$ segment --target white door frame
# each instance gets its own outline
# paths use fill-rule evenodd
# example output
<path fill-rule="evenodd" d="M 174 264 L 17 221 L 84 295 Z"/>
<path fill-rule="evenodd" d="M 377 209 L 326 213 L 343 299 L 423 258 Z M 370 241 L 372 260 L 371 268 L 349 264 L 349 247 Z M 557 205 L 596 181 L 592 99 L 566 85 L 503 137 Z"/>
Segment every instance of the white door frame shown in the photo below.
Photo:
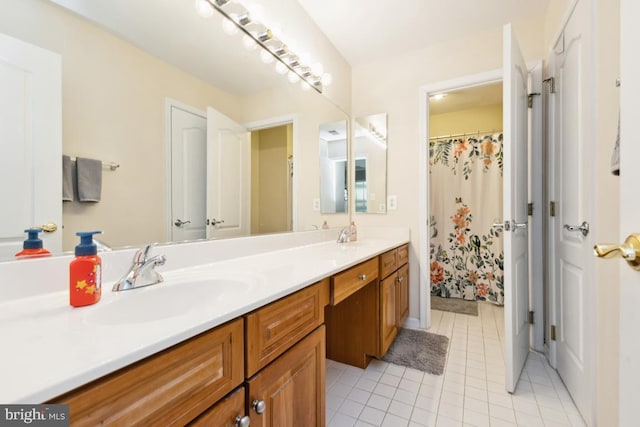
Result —
<path fill-rule="evenodd" d="M 164 241 L 169 241 L 172 234 L 172 225 L 171 221 L 172 215 L 172 199 L 171 188 L 172 184 L 171 169 L 171 161 L 172 153 L 171 148 L 172 131 L 171 110 L 173 107 L 181 109 L 192 114 L 200 116 L 206 120 L 207 116 L 206 111 L 201 110 L 177 100 L 170 98 L 165 98 L 164 118 L 165 126 L 164 138 L 165 142 L 165 221 L 165 237 Z"/>
<path fill-rule="evenodd" d="M 421 143 L 419 159 L 419 192 L 421 196 L 419 202 L 419 263 L 420 267 L 419 288 L 419 328 L 427 328 L 431 327 L 430 310 L 430 279 L 428 226 L 429 214 L 429 182 L 428 163 L 429 155 L 427 142 L 429 133 L 429 96 L 433 94 L 497 83 L 503 80 L 503 69 L 494 70 L 421 86 L 419 90 L 419 139 Z M 530 219 L 531 229 L 530 235 L 535 238 L 530 247 L 534 249 L 531 254 L 530 283 L 530 299 L 531 309 L 540 313 L 537 319 L 542 319 L 543 307 L 543 289 L 540 274 L 531 277 L 532 270 L 539 272 L 542 267 L 542 230 L 536 233 L 536 226 L 540 227 L 543 209 L 535 209 L 535 205 L 542 207 L 542 142 L 541 101 L 540 97 L 534 97 L 534 108 L 530 113 L 532 131 L 530 135 L 530 165 L 529 172 L 532 189 L 530 200 L 534 205 L 534 218 Z M 542 61 L 537 61 L 526 64 L 532 76 L 532 92 L 537 93 L 541 92 L 542 77 Z M 540 349 L 544 334 L 544 321 L 535 321 L 532 330 L 532 344 L 535 349 Z M 531 177 L 538 178 L 534 181 Z"/>
<path fill-rule="evenodd" d="M 293 165 L 292 194 L 292 231 L 298 231 L 298 204 L 299 182 L 300 170 L 299 165 L 301 149 L 299 145 L 298 114 L 288 114 L 261 120 L 243 123 L 243 126 L 250 132 L 291 124 L 293 128 L 292 130 L 293 146 Z"/>

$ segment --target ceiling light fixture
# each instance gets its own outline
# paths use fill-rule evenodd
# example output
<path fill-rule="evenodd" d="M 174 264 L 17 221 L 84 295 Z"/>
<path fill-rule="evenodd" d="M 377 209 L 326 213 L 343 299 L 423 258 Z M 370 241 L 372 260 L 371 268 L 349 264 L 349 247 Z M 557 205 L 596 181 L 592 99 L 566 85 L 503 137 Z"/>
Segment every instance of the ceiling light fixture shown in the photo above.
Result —
<path fill-rule="evenodd" d="M 268 28 L 251 16 L 248 9 L 237 2 L 233 2 L 234 12 L 226 11 L 224 7 L 232 0 L 196 0 L 196 8 L 201 15 L 207 10 L 206 5 L 210 9 L 215 9 L 224 17 L 223 24 L 224 31 L 229 34 L 234 34 L 239 31 L 244 34 L 244 44 L 248 48 L 258 45 L 263 49 L 260 54 L 263 62 L 268 63 L 274 59 L 278 61 L 276 65 L 277 72 L 281 74 L 288 74 L 288 79 L 293 83 L 300 81 L 304 90 L 311 88 L 322 94 L 324 87 L 332 83 L 332 75 L 325 72 L 321 64 L 317 63 L 311 65 L 309 55 L 304 53 L 299 56 L 292 52 L 275 33 L 280 34 Z"/>
<path fill-rule="evenodd" d="M 446 93 L 441 93 L 430 96 L 430 99 L 437 101 L 444 99 L 447 95 Z"/>

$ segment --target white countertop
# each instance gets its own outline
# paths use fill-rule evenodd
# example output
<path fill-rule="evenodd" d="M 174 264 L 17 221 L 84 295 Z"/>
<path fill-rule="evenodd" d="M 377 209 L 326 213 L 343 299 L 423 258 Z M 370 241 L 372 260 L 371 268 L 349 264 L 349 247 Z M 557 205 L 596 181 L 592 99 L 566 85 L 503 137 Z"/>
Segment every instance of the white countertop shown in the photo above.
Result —
<path fill-rule="evenodd" d="M 101 302 L 95 305 L 79 308 L 69 306 L 67 289 L 0 303 L 0 334 L 3 344 L 0 353 L 0 403 L 40 403 L 48 400 L 269 303 L 385 251 L 408 242 L 408 233 L 399 235 L 365 239 L 354 243 L 340 244 L 330 241 L 293 247 L 162 272 L 166 282 L 157 285 L 116 293 L 110 290 L 112 283 L 104 282 Z M 201 283 L 186 283 L 205 280 L 218 283 L 208 288 Z"/>

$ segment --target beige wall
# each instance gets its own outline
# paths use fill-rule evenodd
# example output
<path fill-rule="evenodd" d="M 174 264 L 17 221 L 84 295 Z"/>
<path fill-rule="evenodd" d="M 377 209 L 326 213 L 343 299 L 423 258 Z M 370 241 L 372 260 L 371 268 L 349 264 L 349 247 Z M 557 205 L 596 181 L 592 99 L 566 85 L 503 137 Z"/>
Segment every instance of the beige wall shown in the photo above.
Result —
<path fill-rule="evenodd" d="M 481 30 L 473 35 L 405 54 L 356 67 L 353 72 L 352 116 L 357 117 L 373 113 L 388 112 L 388 194 L 397 196 L 398 209 L 385 215 L 355 215 L 356 222 L 362 226 L 390 225 L 409 226 L 411 231 L 411 264 L 410 317 L 419 317 L 419 266 L 417 256 L 419 252 L 419 198 L 427 196 L 419 193 L 419 169 L 427 166 L 419 164 L 419 154 L 422 147 L 419 137 L 419 87 L 467 75 L 495 70 L 502 67 L 502 28 Z M 514 23 L 514 30 L 520 41 L 526 60 L 543 59 L 542 37 L 540 33 L 541 21 Z"/>
<path fill-rule="evenodd" d="M 290 231 L 288 220 L 291 214 L 287 212 L 288 182 L 288 148 L 289 144 L 288 137 L 288 129 L 292 125 L 286 125 L 252 132 L 251 162 L 252 172 L 252 187 L 251 191 L 252 203 L 251 207 L 252 215 L 251 228 L 252 234 Z"/>
<path fill-rule="evenodd" d="M 429 127 L 430 137 L 440 136 L 452 134 L 490 131 L 492 130 L 501 131 L 503 124 L 503 113 L 502 104 L 462 110 L 449 113 L 437 114 L 430 115 L 429 120 Z"/>

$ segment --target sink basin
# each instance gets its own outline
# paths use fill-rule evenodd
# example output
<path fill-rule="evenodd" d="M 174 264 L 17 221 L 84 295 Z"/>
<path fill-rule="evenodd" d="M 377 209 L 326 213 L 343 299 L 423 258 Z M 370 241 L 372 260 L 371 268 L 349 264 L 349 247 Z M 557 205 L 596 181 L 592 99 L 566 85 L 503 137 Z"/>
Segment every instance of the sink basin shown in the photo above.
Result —
<path fill-rule="evenodd" d="M 107 325 L 114 325 L 150 322 L 193 314 L 194 312 L 213 313 L 223 307 L 225 303 L 242 299 L 253 291 L 260 282 L 255 278 L 243 278 L 239 279 L 221 278 L 208 278 L 173 280 L 168 280 L 156 285 L 114 293 L 108 301 L 101 302 L 92 310 L 87 312 L 85 319 L 88 323 Z"/>

